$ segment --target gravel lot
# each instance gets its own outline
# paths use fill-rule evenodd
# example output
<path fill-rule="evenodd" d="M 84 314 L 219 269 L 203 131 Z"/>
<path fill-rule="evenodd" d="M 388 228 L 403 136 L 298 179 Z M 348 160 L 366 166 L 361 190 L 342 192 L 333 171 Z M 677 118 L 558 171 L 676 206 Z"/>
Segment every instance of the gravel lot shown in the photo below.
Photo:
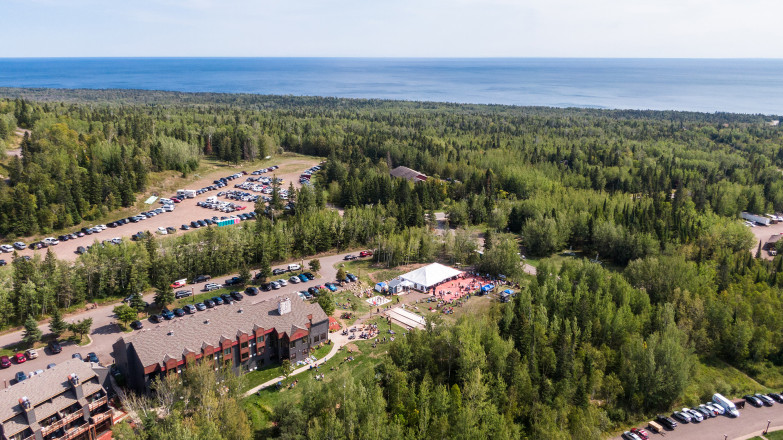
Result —
<path fill-rule="evenodd" d="M 161 214 L 137 223 L 131 223 L 115 228 L 108 228 L 103 232 L 63 242 L 51 248 L 59 259 L 66 261 L 75 261 L 78 256 L 76 249 L 80 246 L 86 246 L 92 244 L 95 240 L 100 241 L 117 237 L 129 240 L 132 235 L 140 231 L 147 231 L 154 232 L 160 227 L 173 227 L 177 229 L 176 235 L 188 232 L 180 230 L 181 224 L 188 224 L 194 220 L 209 218 L 215 215 L 221 216 L 226 214 L 196 206 L 197 202 L 217 194 L 220 191 L 209 191 L 191 199 L 186 199 L 177 205 L 174 212 Z M 293 182 L 295 188 L 302 187 L 297 180 L 301 172 L 319 163 L 317 158 L 301 158 L 287 161 L 276 172 L 267 174 L 276 176 L 283 179 L 282 188 L 288 188 L 289 183 Z M 186 189 L 197 189 L 211 185 L 214 180 L 238 172 L 236 168 L 230 168 L 216 171 L 188 185 Z M 39 254 L 41 258 L 45 257 L 47 249 L 34 250 L 28 249 L 18 251 L 21 256 Z M 244 177 L 229 182 L 222 190 L 233 189 L 234 184 L 244 182 Z M 254 209 L 253 203 L 241 203 L 247 206 L 246 210 L 238 212 L 247 212 Z M 0 254 L 0 257 L 10 263 L 12 254 Z M 146 210 L 157 208 L 162 205 L 156 202 Z M 35 241 L 30 239 L 21 239 L 27 244 Z M 4 240 L 2 244 L 12 244 L 12 240 Z M 174 194 L 162 193 L 165 198 Z M 249 168 L 244 171 L 251 172 L 256 168 Z M 74 231 L 81 229 L 81 225 L 72 229 Z M 141 196 L 142 201 L 149 196 Z M 61 234 L 51 234 L 55 237 Z"/>

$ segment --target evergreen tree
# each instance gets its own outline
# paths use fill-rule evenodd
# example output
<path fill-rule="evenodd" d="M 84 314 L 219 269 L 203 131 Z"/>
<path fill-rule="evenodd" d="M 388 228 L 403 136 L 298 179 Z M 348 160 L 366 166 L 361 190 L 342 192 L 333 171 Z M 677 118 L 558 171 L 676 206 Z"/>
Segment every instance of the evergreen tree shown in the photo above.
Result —
<path fill-rule="evenodd" d="M 43 335 L 42 331 L 38 327 L 38 323 L 31 314 L 29 315 L 24 324 L 23 341 L 29 346 L 33 346 L 36 342 L 40 341 Z"/>
<path fill-rule="evenodd" d="M 320 270 L 321 266 L 319 259 L 313 259 L 309 261 L 309 267 L 312 272 L 317 272 Z"/>
<path fill-rule="evenodd" d="M 155 304 L 162 308 L 167 306 L 175 301 L 175 294 L 173 290 L 170 285 L 163 285 L 156 289 L 154 299 Z"/>
<path fill-rule="evenodd" d="M 50 332 L 56 337 L 54 338 L 58 338 L 68 329 L 68 324 L 64 320 L 61 312 L 59 308 L 55 307 L 51 316 L 49 327 Z"/>

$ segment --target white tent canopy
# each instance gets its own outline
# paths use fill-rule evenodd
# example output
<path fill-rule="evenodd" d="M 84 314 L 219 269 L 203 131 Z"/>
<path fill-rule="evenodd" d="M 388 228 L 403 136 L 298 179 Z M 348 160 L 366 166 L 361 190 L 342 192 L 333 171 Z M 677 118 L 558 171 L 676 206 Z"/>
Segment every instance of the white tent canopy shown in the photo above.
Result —
<path fill-rule="evenodd" d="M 462 274 L 462 272 L 447 266 L 438 263 L 434 263 L 407 273 L 400 276 L 401 279 L 413 283 L 416 289 L 424 291 L 432 287 Z"/>

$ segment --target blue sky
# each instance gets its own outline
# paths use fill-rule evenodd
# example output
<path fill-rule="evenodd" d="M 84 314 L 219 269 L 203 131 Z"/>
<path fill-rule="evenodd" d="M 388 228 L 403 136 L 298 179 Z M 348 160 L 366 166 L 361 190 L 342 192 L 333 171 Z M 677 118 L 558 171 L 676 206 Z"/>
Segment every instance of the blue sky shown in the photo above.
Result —
<path fill-rule="evenodd" d="M 153 56 L 299 56 L 396 57 L 642 57 L 783 58 L 783 1 L 773 0 L 319 0 L 0 0 L 0 57 Z"/>

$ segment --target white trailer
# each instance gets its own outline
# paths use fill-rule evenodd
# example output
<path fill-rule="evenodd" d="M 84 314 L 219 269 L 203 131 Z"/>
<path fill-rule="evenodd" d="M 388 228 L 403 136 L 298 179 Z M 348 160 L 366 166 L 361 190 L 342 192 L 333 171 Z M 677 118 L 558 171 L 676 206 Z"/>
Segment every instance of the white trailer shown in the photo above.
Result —
<path fill-rule="evenodd" d="M 195 198 L 196 196 L 196 190 L 184 190 L 184 196 L 187 198 Z"/>
<path fill-rule="evenodd" d="M 753 222 L 763 225 L 767 226 L 771 223 L 771 219 L 767 217 L 759 215 L 752 214 L 747 212 L 741 212 L 741 218 Z"/>

